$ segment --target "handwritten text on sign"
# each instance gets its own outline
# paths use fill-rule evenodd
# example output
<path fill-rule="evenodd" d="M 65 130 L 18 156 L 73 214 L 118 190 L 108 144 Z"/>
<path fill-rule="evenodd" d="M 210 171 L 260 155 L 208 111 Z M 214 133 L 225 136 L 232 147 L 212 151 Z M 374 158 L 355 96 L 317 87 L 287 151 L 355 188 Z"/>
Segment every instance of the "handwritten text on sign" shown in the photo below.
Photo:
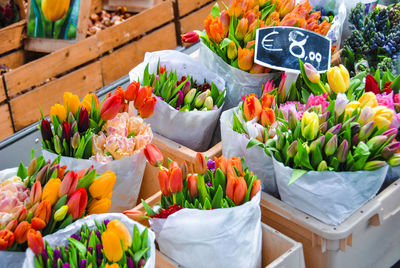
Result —
<path fill-rule="evenodd" d="M 329 39 L 321 35 L 301 28 L 291 27 L 270 27 L 266 28 L 258 29 L 256 35 L 255 63 L 273 69 L 285 71 L 292 71 L 299 72 L 299 66 L 298 59 L 301 59 L 304 63 L 307 62 L 313 65 L 319 72 L 323 72 L 327 71 L 330 65 L 331 55 L 331 43 Z"/>

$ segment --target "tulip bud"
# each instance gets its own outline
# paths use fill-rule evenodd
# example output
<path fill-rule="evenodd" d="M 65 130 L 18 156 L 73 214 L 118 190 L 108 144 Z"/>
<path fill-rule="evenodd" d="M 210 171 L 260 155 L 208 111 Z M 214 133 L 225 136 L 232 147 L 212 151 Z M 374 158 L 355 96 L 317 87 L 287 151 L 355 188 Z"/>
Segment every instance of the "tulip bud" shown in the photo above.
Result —
<path fill-rule="evenodd" d="M 213 106 L 213 100 L 211 96 L 208 96 L 205 101 L 204 104 L 205 108 L 207 108 L 207 110 L 212 110 Z"/>
<path fill-rule="evenodd" d="M 36 254 L 38 255 L 42 253 L 45 247 L 44 248 L 44 244 L 42 236 L 40 232 L 32 229 L 30 229 L 27 234 L 27 239 L 29 248 Z"/>
<path fill-rule="evenodd" d="M 154 145 L 153 144 L 149 144 L 145 146 L 144 153 L 148 162 L 152 165 L 156 167 L 160 167 L 162 165 L 163 161 L 163 156 L 159 149 Z"/>
<path fill-rule="evenodd" d="M 374 129 L 374 122 L 372 121 L 368 123 L 360 128 L 360 131 L 358 137 L 360 141 L 367 140 L 372 133 Z"/>
<path fill-rule="evenodd" d="M 321 162 L 320 163 L 317 168 L 317 171 L 324 171 L 328 170 L 328 168 L 327 164 L 325 160 L 324 160 Z"/>
<path fill-rule="evenodd" d="M 112 96 L 107 98 L 102 104 L 100 108 L 100 115 L 102 119 L 102 120 L 107 121 L 112 119 L 118 114 L 123 103 L 123 99 L 118 95 L 114 95 Z"/>
<path fill-rule="evenodd" d="M 254 61 L 254 48 L 249 49 L 247 48 L 242 49 L 239 45 L 238 52 L 238 65 L 241 70 L 248 71 L 252 68 Z"/>
<path fill-rule="evenodd" d="M 382 155 L 384 159 L 390 159 L 400 148 L 400 142 L 395 142 L 393 143 L 388 145 L 384 147 L 382 151 Z"/>
<path fill-rule="evenodd" d="M 357 121 L 359 123 L 362 125 L 364 125 L 372 121 L 373 117 L 374 117 L 375 113 L 371 107 L 367 106 L 362 109 L 359 117 Z"/>
<path fill-rule="evenodd" d="M 168 186 L 169 191 L 174 194 L 174 193 L 178 193 L 181 191 L 182 191 L 183 184 L 182 175 L 180 168 L 174 167 L 170 170 L 170 172 L 168 180 L 169 181 Z"/>
<path fill-rule="evenodd" d="M 340 132 L 342 125 L 341 123 L 338 124 L 330 128 L 326 133 L 331 133 L 335 135 L 338 135 Z"/>
<path fill-rule="evenodd" d="M 240 41 L 243 40 L 248 30 L 248 20 L 246 18 L 242 18 L 238 23 L 235 33 L 235 35 L 236 39 Z"/>
<path fill-rule="evenodd" d="M 40 129 L 43 141 L 47 141 L 51 142 L 53 137 L 53 134 L 51 130 L 50 122 L 48 120 L 44 119 L 41 122 L 41 124 Z"/>
<path fill-rule="evenodd" d="M 313 83 L 319 83 L 320 81 L 320 75 L 313 65 L 310 64 L 310 63 L 306 63 L 304 64 L 304 68 L 307 78 Z"/>
<path fill-rule="evenodd" d="M 311 151 L 315 151 L 316 147 L 318 144 L 319 143 L 320 148 L 318 149 L 321 149 L 321 151 L 324 145 L 325 140 L 325 136 L 321 136 L 310 144 L 310 149 Z"/>
<path fill-rule="evenodd" d="M 338 66 L 340 67 L 336 66 L 331 68 L 327 71 L 327 75 L 328 81 L 330 87 L 336 94 L 340 93 L 344 93 L 348 90 L 350 83 L 350 79 L 349 74 L 346 68 L 342 65 Z"/>
<path fill-rule="evenodd" d="M 187 182 L 189 193 L 192 197 L 197 197 L 198 193 L 197 180 L 197 175 L 196 175 L 193 174 L 188 177 L 188 182 Z"/>
<path fill-rule="evenodd" d="M 181 35 L 181 38 L 183 43 L 192 44 L 197 43 L 199 40 L 199 35 L 195 32 L 191 31 L 193 32 L 189 32 L 185 34 Z"/>
<path fill-rule="evenodd" d="M 194 105 L 195 103 L 195 107 L 199 109 L 203 106 L 204 103 L 206 98 L 207 98 L 207 94 L 206 92 L 202 92 L 196 99 Z"/>
<path fill-rule="evenodd" d="M 395 167 L 400 165 L 400 154 L 396 154 L 394 155 L 387 161 L 388 163 L 391 167 Z"/>
<path fill-rule="evenodd" d="M 284 144 L 285 140 L 284 136 L 282 135 L 277 135 L 276 146 L 277 149 L 280 150 L 281 150 Z"/>
<path fill-rule="evenodd" d="M 73 116 L 72 112 L 69 112 L 68 119 L 68 123 L 73 124 L 75 121 L 74 114 Z"/>
<path fill-rule="evenodd" d="M 325 148 L 325 154 L 328 156 L 332 155 L 336 152 L 337 146 L 337 135 L 335 135 L 326 143 Z"/>
<path fill-rule="evenodd" d="M 185 106 L 186 104 L 190 105 L 192 102 L 196 94 L 197 90 L 198 89 L 192 88 L 186 95 L 184 98 L 184 102 Z"/>
<path fill-rule="evenodd" d="M 337 157 L 340 163 L 342 163 L 346 162 L 349 150 L 349 148 L 347 140 L 343 140 L 343 141 L 338 148 L 338 152 Z"/>
<path fill-rule="evenodd" d="M 321 134 L 325 134 L 327 130 L 327 125 L 328 127 L 327 122 L 324 122 L 320 125 L 319 130 Z"/>
<path fill-rule="evenodd" d="M 179 166 L 180 170 L 181 168 L 182 176 L 183 180 L 186 180 L 188 173 L 188 167 L 186 161 L 183 161 Z"/>
<path fill-rule="evenodd" d="M 371 171 L 378 169 L 385 166 L 387 162 L 378 160 L 372 160 L 374 161 L 370 161 L 365 164 L 363 168 L 364 170 Z"/>
<path fill-rule="evenodd" d="M 62 124 L 59 124 L 57 130 L 57 135 L 58 137 L 62 137 Z"/>
<path fill-rule="evenodd" d="M 36 157 L 35 156 L 30 163 L 28 168 L 27 173 L 28 176 L 32 176 L 34 173 L 36 169 L 37 161 Z"/>
<path fill-rule="evenodd" d="M 181 91 L 182 91 L 183 95 L 185 96 L 190 90 L 190 81 L 187 81 L 184 85 Z"/>
<path fill-rule="evenodd" d="M 40 183 L 44 183 L 45 178 L 49 168 L 49 164 L 46 164 L 45 166 L 40 169 L 36 176 L 36 181 L 39 181 Z"/>
<path fill-rule="evenodd" d="M 294 158 L 297 153 L 298 143 L 297 139 L 296 141 L 295 139 L 289 146 L 287 150 L 287 153 L 288 157 L 293 158 Z"/>
<path fill-rule="evenodd" d="M 361 128 L 359 123 L 355 122 L 351 122 L 351 136 L 353 136 L 358 133 L 359 133 Z"/>
<path fill-rule="evenodd" d="M 158 176 L 159 183 L 160 189 L 161 191 L 164 196 L 169 196 L 170 194 L 168 187 L 168 170 L 167 170 L 163 168 L 159 171 Z"/>
<path fill-rule="evenodd" d="M 314 140 L 316 137 L 318 133 L 320 125 L 319 124 L 319 119 L 318 115 L 314 112 L 310 112 L 312 113 L 306 111 L 303 115 L 301 122 L 301 132 L 304 138 L 308 140 Z"/>
<path fill-rule="evenodd" d="M 371 152 L 375 152 L 377 150 L 385 143 L 387 139 L 386 136 L 380 135 L 379 136 L 375 136 L 370 139 L 366 144 L 369 148 Z"/>
<path fill-rule="evenodd" d="M 297 126 L 298 121 L 297 118 L 295 111 L 291 109 L 289 109 L 288 117 L 288 121 L 289 127 L 293 132 Z"/>
<path fill-rule="evenodd" d="M 16 218 L 18 222 L 24 221 L 27 217 L 27 213 L 28 213 L 26 208 L 24 207 L 23 207 L 18 210 Z"/>
<path fill-rule="evenodd" d="M 15 241 L 19 244 L 22 244 L 26 242 L 27 238 L 27 233 L 31 227 L 31 225 L 26 221 L 21 221 L 16 228 L 14 233 L 15 237 Z"/>
<path fill-rule="evenodd" d="M 36 203 L 40 201 L 42 192 L 42 188 L 40 180 L 36 180 L 32 187 L 30 194 L 30 201 L 32 204 Z"/>
<path fill-rule="evenodd" d="M 9 221 L 6 226 L 5 229 L 7 229 L 13 232 L 17 226 L 18 225 L 18 221 L 15 219 L 10 221 Z"/>
<path fill-rule="evenodd" d="M 76 150 L 77 149 L 80 142 L 80 136 L 78 132 L 76 132 L 73 137 L 72 139 L 72 143 L 71 144 L 73 148 L 74 149 Z"/>
<path fill-rule="evenodd" d="M 65 205 L 63 206 L 56 211 L 55 210 L 54 216 L 54 220 L 58 222 L 61 221 L 63 221 L 68 211 L 68 207 L 69 206 Z"/>
<path fill-rule="evenodd" d="M 238 52 L 236 45 L 233 41 L 231 41 L 228 46 L 227 51 L 227 55 L 229 59 L 234 60 L 237 58 Z"/>
<path fill-rule="evenodd" d="M 397 130 L 396 128 L 392 128 L 382 133 L 382 135 L 386 136 L 389 140 L 390 138 L 389 142 L 391 142 L 397 135 Z"/>
<path fill-rule="evenodd" d="M 129 210 L 125 211 L 122 213 L 131 219 L 135 221 L 139 222 L 145 219 L 145 215 L 143 211 L 141 211 L 134 209 Z"/>
<path fill-rule="evenodd" d="M 342 115 L 345 110 L 346 107 L 349 102 L 345 94 L 341 93 L 340 92 L 337 96 L 335 103 L 335 113 L 336 117 L 338 117 Z"/>
<path fill-rule="evenodd" d="M 55 136 L 54 139 L 54 143 L 55 151 L 57 154 L 61 154 L 62 148 L 61 142 L 59 138 L 59 136 Z"/>
<path fill-rule="evenodd" d="M 201 174 L 205 174 L 207 170 L 207 163 L 203 154 L 198 152 L 196 155 L 194 162 L 194 168 L 196 173 Z"/>

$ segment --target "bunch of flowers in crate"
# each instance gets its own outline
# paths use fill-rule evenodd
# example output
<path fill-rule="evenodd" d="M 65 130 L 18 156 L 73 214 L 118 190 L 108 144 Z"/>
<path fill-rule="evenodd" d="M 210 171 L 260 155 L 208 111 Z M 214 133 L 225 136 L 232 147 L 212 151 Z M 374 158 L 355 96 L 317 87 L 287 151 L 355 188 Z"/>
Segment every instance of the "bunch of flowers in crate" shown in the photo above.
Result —
<path fill-rule="evenodd" d="M 43 156 L 32 159 L 27 168 L 21 163 L 16 173 L 4 174 L 0 190 L 1 204 L 0 250 L 19 251 L 25 250 L 27 244 L 35 243 L 31 238 L 42 233 L 43 235 L 50 234 L 67 226 L 84 216 L 89 214 L 104 213 L 108 211 L 111 205 L 111 198 L 116 178 L 115 174 L 109 171 L 101 175 L 92 168 L 85 169 L 75 172 L 66 166 L 60 166 L 58 157 L 54 162 L 46 161 Z"/>

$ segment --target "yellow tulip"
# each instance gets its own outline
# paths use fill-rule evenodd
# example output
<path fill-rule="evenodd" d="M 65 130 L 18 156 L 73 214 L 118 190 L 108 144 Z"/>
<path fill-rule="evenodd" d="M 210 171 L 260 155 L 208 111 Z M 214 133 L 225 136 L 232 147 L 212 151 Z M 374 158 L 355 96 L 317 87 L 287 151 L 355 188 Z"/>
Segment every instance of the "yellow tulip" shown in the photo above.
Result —
<path fill-rule="evenodd" d="M 353 101 L 351 102 L 346 105 L 345 112 L 345 118 L 348 117 L 350 117 L 356 108 L 357 109 L 360 105 L 361 104 L 357 101 Z"/>
<path fill-rule="evenodd" d="M 107 229 L 106 231 L 102 233 L 101 237 L 102 239 L 103 249 L 107 259 L 112 262 L 117 262 L 122 258 L 123 252 L 121 246 L 120 239 L 118 235 L 112 231 Z"/>
<path fill-rule="evenodd" d="M 111 264 L 106 263 L 105 268 L 119 268 L 120 267 L 118 263 L 114 263 L 110 265 Z"/>
<path fill-rule="evenodd" d="M 126 226 L 118 220 L 114 219 L 107 224 L 107 230 L 113 232 L 123 241 L 124 251 L 128 250 L 132 243 L 132 238 L 130 233 Z"/>
<path fill-rule="evenodd" d="M 41 5 L 42 11 L 44 16 L 49 20 L 53 22 L 55 22 L 61 19 L 66 15 L 69 8 L 70 2 L 70 0 L 42 0 Z"/>
<path fill-rule="evenodd" d="M 379 128 L 377 129 L 388 129 L 390 125 L 392 122 L 394 115 L 394 111 L 384 106 L 378 106 L 373 108 L 375 115 L 373 119 L 374 123 L 375 126 Z"/>
<path fill-rule="evenodd" d="M 104 199 L 94 199 L 89 203 L 88 208 L 88 214 L 100 214 L 108 212 L 108 211 L 110 208 L 112 203 L 110 199 L 106 198 L 102 198 Z"/>
<path fill-rule="evenodd" d="M 319 119 L 318 115 L 314 112 L 309 112 L 305 111 L 303 115 L 301 122 L 301 130 L 303 137 L 309 140 L 314 140 L 316 137 L 318 133 L 319 129 Z"/>
<path fill-rule="evenodd" d="M 66 110 L 64 106 L 59 104 L 56 104 L 52 106 L 50 110 L 50 115 L 52 123 L 53 123 L 53 116 L 59 116 L 57 117 L 61 120 L 59 121 L 62 122 L 66 120 Z"/>
<path fill-rule="evenodd" d="M 64 220 L 65 217 L 68 211 L 68 207 L 67 205 L 63 205 L 65 206 L 61 206 L 56 212 L 55 210 L 54 216 L 54 220 L 56 221 L 60 221 Z"/>
<path fill-rule="evenodd" d="M 359 100 L 358 100 L 362 108 L 363 107 L 368 106 L 373 108 L 374 107 L 378 106 L 378 104 L 376 96 L 373 92 L 367 92 L 363 94 Z"/>
<path fill-rule="evenodd" d="M 89 114 L 91 110 L 92 101 L 94 98 L 96 106 L 97 108 L 98 104 L 98 99 L 96 95 L 92 93 L 88 93 L 84 98 L 81 103 L 81 106 L 85 108 L 88 112 Z"/>
<path fill-rule="evenodd" d="M 111 171 L 107 171 L 92 183 L 89 188 L 89 191 L 92 197 L 96 199 L 100 199 L 110 197 L 110 193 L 112 193 L 113 188 L 116 181 L 116 177 L 115 173 Z"/>
<path fill-rule="evenodd" d="M 46 200 L 51 203 L 52 207 L 55 204 L 58 199 L 58 192 L 61 184 L 61 180 L 57 178 L 56 179 L 52 178 L 46 184 L 43 189 L 42 197 L 42 201 L 45 200 Z"/>
<path fill-rule="evenodd" d="M 340 67 L 336 66 L 331 68 L 327 71 L 327 76 L 329 85 L 333 91 L 337 94 L 340 93 L 344 93 L 348 90 L 350 83 L 350 77 L 348 72 L 346 68 L 342 65 L 338 66 Z"/>
<path fill-rule="evenodd" d="M 76 95 L 69 92 L 64 92 L 63 98 L 64 106 L 68 108 L 69 112 L 72 112 L 73 115 L 75 115 L 79 107 L 80 103 L 79 97 Z"/>

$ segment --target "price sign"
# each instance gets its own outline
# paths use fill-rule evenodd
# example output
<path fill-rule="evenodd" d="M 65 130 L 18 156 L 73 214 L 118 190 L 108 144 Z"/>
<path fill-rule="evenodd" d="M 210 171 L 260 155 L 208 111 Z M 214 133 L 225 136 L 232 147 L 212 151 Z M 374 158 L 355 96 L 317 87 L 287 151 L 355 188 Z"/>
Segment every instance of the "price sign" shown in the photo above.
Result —
<path fill-rule="evenodd" d="M 291 27 L 270 27 L 266 28 L 258 29 L 256 33 L 255 54 L 255 63 L 270 68 L 284 71 L 299 72 L 300 68 L 298 59 L 302 60 L 305 64 L 307 62 L 313 65 L 319 72 L 323 72 L 327 71 L 330 65 L 331 57 L 331 41 L 326 37 L 321 35 L 301 28 Z"/>

